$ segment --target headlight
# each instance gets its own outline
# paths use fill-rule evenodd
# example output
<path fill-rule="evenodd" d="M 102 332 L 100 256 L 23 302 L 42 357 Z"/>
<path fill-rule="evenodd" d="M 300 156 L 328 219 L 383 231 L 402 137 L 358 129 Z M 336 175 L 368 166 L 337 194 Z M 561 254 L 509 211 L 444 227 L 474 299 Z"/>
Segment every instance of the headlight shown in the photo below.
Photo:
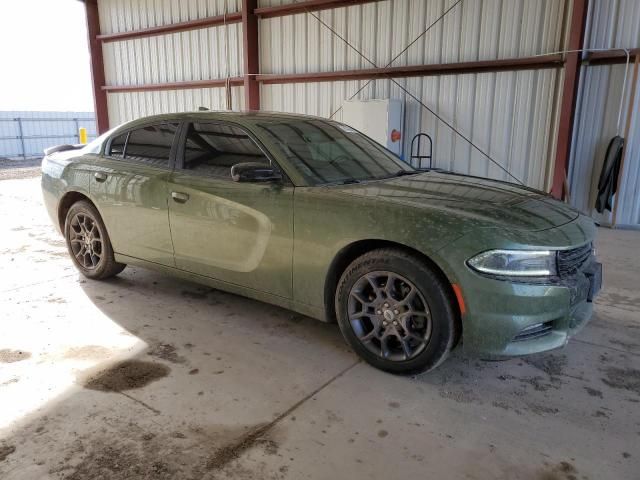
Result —
<path fill-rule="evenodd" d="M 520 250 L 490 250 L 477 255 L 468 260 L 468 265 L 478 271 L 489 274 L 505 276 L 551 276 L 556 275 L 556 252 L 547 250 L 534 251 Z"/>

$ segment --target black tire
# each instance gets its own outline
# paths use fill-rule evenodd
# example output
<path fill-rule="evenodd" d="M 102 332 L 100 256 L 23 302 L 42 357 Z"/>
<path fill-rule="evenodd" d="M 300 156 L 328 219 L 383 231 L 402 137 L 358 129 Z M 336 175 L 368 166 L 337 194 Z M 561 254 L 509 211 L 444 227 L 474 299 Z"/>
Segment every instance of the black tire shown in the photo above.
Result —
<path fill-rule="evenodd" d="M 366 253 L 352 262 L 343 273 L 337 287 L 335 305 L 338 322 L 343 335 L 349 344 L 361 358 L 378 369 L 397 374 L 414 374 L 431 370 L 443 362 L 452 348 L 457 335 L 457 314 L 449 288 L 442 276 L 416 255 L 394 248 L 383 248 Z M 380 304 L 379 298 L 387 295 L 390 301 Z"/>
<path fill-rule="evenodd" d="M 64 234 L 70 256 L 77 269 L 85 276 L 90 279 L 101 280 L 112 277 L 120 273 L 127 265 L 116 262 L 110 240 L 105 226 L 97 209 L 90 203 L 86 201 L 78 201 L 70 207 L 65 218 Z"/>

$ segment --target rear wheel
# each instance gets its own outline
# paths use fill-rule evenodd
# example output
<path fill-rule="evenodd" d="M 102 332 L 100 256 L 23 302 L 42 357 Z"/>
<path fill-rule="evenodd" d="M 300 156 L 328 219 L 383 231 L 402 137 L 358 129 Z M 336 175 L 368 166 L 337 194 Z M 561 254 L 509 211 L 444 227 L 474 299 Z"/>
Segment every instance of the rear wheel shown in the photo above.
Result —
<path fill-rule="evenodd" d="M 396 249 L 378 249 L 363 255 L 350 264 L 340 279 L 336 294 L 336 311 L 339 325 L 345 338 L 354 350 L 371 365 L 389 372 L 407 374 L 423 372 L 435 368 L 444 360 L 451 349 L 456 335 L 456 315 L 447 286 L 436 272 L 419 257 Z"/>
<path fill-rule="evenodd" d="M 76 267 L 85 276 L 92 279 L 105 279 L 117 275 L 127 266 L 116 262 L 114 256 L 109 237 L 103 222 L 96 208 L 90 203 L 86 201 L 79 201 L 72 205 L 67 214 L 65 222 L 65 237 L 69 253 Z"/>

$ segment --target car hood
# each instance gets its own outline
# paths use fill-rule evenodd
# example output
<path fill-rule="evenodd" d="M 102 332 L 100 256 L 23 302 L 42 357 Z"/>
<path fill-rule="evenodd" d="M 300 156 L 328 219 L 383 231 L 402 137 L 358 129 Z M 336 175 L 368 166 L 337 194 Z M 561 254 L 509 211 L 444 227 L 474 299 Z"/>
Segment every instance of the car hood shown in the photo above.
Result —
<path fill-rule="evenodd" d="M 456 174 L 431 171 L 419 174 L 366 183 L 340 186 L 339 190 L 345 194 L 372 198 L 373 200 L 432 211 L 436 210 L 446 215 L 463 217 L 472 223 L 474 227 L 495 227 L 513 230 L 540 231 L 560 226 L 576 219 L 580 214 L 569 206 L 533 189 L 495 180 Z"/>

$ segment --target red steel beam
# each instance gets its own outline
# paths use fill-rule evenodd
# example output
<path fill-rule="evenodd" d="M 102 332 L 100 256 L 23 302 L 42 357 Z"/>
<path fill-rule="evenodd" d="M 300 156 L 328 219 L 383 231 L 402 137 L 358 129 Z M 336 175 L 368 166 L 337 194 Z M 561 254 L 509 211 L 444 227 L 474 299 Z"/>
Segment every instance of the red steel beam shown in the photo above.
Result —
<path fill-rule="evenodd" d="M 258 18 L 254 12 L 257 6 L 257 0 L 242 0 L 243 51 L 244 55 L 244 84 L 245 106 L 246 110 L 260 110 L 260 88 L 255 76 L 259 71 L 259 45 Z"/>
<path fill-rule="evenodd" d="M 256 75 L 257 82 L 268 84 L 301 83 L 369 79 L 379 77 L 395 78 L 473 73 L 553 68 L 561 68 L 564 62 L 561 54 L 553 54 L 549 55 L 506 59 L 465 62 L 381 68 L 330 72 L 275 75 L 268 74 Z"/>
<path fill-rule="evenodd" d="M 106 92 L 100 87 L 105 84 L 104 62 L 103 57 L 102 46 L 97 37 L 100 33 L 99 16 L 97 4 L 96 0 L 86 0 L 85 5 L 88 43 L 90 54 L 90 63 L 92 78 L 92 82 L 94 101 L 94 108 L 96 119 L 96 129 L 99 134 L 106 132 L 109 128 L 109 122 Z"/>
<path fill-rule="evenodd" d="M 565 65 L 565 73 L 561 101 L 558 134 L 556 146 L 556 152 L 551 193 L 555 198 L 562 199 L 568 193 L 565 186 L 567 178 L 568 165 L 569 161 L 579 81 L 579 73 L 581 62 L 579 52 L 567 54 Z M 571 20 L 567 50 L 582 50 L 588 5 L 588 0 L 574 0 L 571 13 Z"/>
<path fill-rule="evenodd" d="M 592 52 L 587 54 L 584 63 L 595 66 L 598 65 L 603 65 L 622 64 L 626 63 L 627 57 L 625 52 L 621 50 L 613 50 L 615 51 Z M 640 48 L 629 48 L 630 62 L 633 62 L 636 56 L 640 56 Z"/>
<path fill-rule="evenodd" d="M 110 34 L 102 34 L 97 36 L 98 40 L 105 42 L 111 42 L 143 37 L 167 34 L 178 32 L 205 28 L 227 24 L 240 23 L 243 15 L 239 12 L 235 12 L 224 15 L 212 16 L 194 20 L 147 28 Z"/>
<path fill-rule="evenodd" d="M 98 34 L 97 39 L 104 43 L 172 33 L 205 28 L 227 24 L 240 23 L 244 20 L 242 12 L 234 12 L 224 15 L 220 15 L 165 25 L 109 34 Z M 381 0 L 308 0 L 306 1 L 278 6 L 257 8 L 257 3 L 253 2 L 255 6 L 246 11 L 253 15 L 264 18 L 283 16 L 306 12 L 370 3 Z"/>
<path fill-rule="evenodd" d="M 310 11 L 315 11 L 350 6 L 367 3 L 370 3 L 381 0 L 309 0 L 277 6 L 256 8 L 253 13 L 262 18 L 277 17 L 302 13 Z"/>
<path fill-rule="evenodd" d="M 211 80 L 187 81 L 150 84 L 134 85 L 106 86 L 101 87 L 104 92 L 111 92 L 115 93 L 149 91 L 172 90 L 220 87 L 225 87 L 228 79 L 209 79 Z M 244 85 L 244 77 L 230 77 L 228 80 L 231 86 L 239 86 Z"/>
<path fill-rule="evenodd" d="M 274 75 L 266 74 L 249 76 L 255 80 L 255 85 L 259 84 L 308 83 L 347 80 L 363 80 L 377 78 L 394 78 L 489 72 L 510 71 L 553 68 L 562 68 L 563 60 L 560 54 L 540 56 L 469 62 L 409 66 L 385 68 L 375 68 L 359 70 L 297 74 Z M 220 87 L 224 87 L 227 80 L 223 78 L 207 80 L 174 82 L 157 84 L 128 85 L 116 86 L 102 86 L 103 90 L 109 92 L 125 92 Z M 232 77 L 228 80 L 232 86 L 245 85 L 247 75 L 240 77 Z"/>

